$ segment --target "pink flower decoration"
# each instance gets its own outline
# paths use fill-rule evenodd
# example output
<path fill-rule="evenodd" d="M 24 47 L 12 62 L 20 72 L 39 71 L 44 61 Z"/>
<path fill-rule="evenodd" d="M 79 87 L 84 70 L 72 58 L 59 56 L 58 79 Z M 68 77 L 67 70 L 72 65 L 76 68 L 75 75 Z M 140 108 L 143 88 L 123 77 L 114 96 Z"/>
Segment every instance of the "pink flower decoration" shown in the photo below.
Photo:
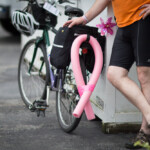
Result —
<path fill-rule="evenodd" d="M 97 28 L 101 29 L 101 34 L 102 36 L 107 35 L 107 33 L 111 34 L 112 36 L 113 32 L 112 27 L 116 26 L 116 23 L 111 23 L 112 19 L 112 17 L 108 18 L 107 22 L 105 23 L 107 24 L 105 24 L 103 19 L 101 18 L 100 17 L 101 24 L 97 24 L 96 27 L 99 27 Z"/>

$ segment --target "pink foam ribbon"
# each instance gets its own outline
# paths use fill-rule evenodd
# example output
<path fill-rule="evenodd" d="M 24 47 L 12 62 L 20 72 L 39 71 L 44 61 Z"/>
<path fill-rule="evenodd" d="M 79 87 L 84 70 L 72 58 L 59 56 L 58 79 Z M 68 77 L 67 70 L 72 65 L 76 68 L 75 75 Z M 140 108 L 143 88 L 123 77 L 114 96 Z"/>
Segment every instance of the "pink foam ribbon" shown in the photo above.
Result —
<path fill-rule="evenodd" d="M 81 69 L 79 61 L 79 49 L 81 44 L 87 39 L 87 35 L 85 34 L 86 35 L 81 35 L 77 37 L 74 41 L 72 45 L 71 52 L 71 61 L 74 74 L 75 78 L 79 93 L 81 97 L 73 113 L 74 116 L 78 118 L 80 117 L 83 112 L 84 109 L 88 120 L 91 120 L 95 118 L 95 116 L 90 102 L 89 99 L 94 89 L 100 75 L 103 63 L 103 56 L 100 45 L 94 37 L 90 36 L 89 44 L 90 42 L 90 44 L 93 48 L 95 56 L 95 63 L 93 71 L 89 81 L 87 85 L 86 86 L 83 78 Z"/>

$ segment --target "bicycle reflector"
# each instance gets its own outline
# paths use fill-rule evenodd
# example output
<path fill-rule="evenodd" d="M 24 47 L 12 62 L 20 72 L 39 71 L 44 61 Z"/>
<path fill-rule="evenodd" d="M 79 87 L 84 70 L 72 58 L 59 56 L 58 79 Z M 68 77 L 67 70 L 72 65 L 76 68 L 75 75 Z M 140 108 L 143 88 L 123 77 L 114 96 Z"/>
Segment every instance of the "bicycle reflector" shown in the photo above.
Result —
<path fill-rule="evenodd" d="M 83 48 L 82 51 L 83 54 L 87 54 L 88 53 L 88 49 L 87 48 Z"/>

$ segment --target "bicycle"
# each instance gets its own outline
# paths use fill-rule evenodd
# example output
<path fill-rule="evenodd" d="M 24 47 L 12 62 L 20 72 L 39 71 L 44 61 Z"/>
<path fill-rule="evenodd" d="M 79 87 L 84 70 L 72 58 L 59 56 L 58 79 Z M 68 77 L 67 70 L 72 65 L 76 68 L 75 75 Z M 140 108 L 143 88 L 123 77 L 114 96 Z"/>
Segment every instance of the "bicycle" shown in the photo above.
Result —
<path fill-rule="evenodd" d="M 48 34 L 48 30 L 52 30 L 54 33 L 58 32 L 54 29 L 55 25 L 51 26 L 47 20 L 44 25 L 42 23 L 42 28 L 43 32 L 42 36 L 37 38 L 38 39 L 33 39 L 26 43 L 21 53 L 19 61 L 18 70 L 18 81 L 20 93 L 23 101 L 30 110 L 34 112 L 36 111 L 39 117 L 42 111 L 45 117 L 45 111 L 49 104 L 48 99 L 49 101 L 49 91 L 56 91 L 57 98 L 56 99 L 56 109 L 59 123 L 62 129 L 66 132 L 70 132 L 76 128 L 81 118 L 76 118 L 71 115 L 79 99 L 79 95 L 76 88 L 75 84 L 75 80 L 73 76 L 71 67 L 67 67 L 66 69 L 57 69 L 50 64 L 49 57 L 47 53 L 47 49 L 50 45 L 49 35 Z M 77 8 L 66 7 L 65 14 L 71 18 L 74 16 L 83 16 L 83 11 Z M 69 111 L 67 105 L 67 116 L 63 111 L 62 105 L 65 106 L 61 99 L 63 97 L 65 100 L 70 98 Z M 36 5 L 37 8 L 40 7 L 36 0 L 29 0 L 29 5 Z M 81 65 L 83 65 L 83 62 L 81 58 Z M 85 71 L 83 68 L 83 72 L 85 75 Z"/>
<path fill-rule="evenodd" d="M 63 130 L 68 133 L 72 131 L 78 126 L 79 122 L 76 123 L 74 128 L 73 129 L 70 125 L 70 129 L 68 128 L 69 126 L 66 122 L 65 118 L 69 118 L 66 116 L 70 115 L 72 118 L 77 117 L 75 118 L 80 120 L 81 120 L 82 114 L 79 117 L 73 116 L 74 109 L 75 109 L 79 101 L 81 94 L 80 89 L 78 94 L 78 91 L 77 86 L 80 86 L 77 84 L 76 86 L 76 83 L 74 75 L 71 66 L 69 73 L 71 74 L 69 75 L 65 74 L 66 76 L 64 77 L 63 84 L 59 83 L 58 86 L 59 89 L 62 89 L 62 85 L 63 85 L 63 89 L 62 91 L 60 90 L 56 91 L 56 107 L 58 119 L 60 125 Z M 82 44 L 80 43 L 80 51 L 79 49 L 75 49 L 79 52 L 79 61 L 81 67 L 81 71 L 85 85 L 89 80 L 90 74 L 93 70 L 94 66 L 95 58 L 94 59 L 89 66 L 89 61 L 94 55 L 93 49 L 89 43 L 90 36 L 87 36 L 87 40 L 83 41 Z M 97 29 L 92 27 L 92 28 L 87 26 L 81 29 L 79 25 L 74 28 L 78 31 L 75 32 L 75 34 L 80 36 L 84 34 L 85 33 L 84 28 L 86 31 L 86 35 L 92 35 L 96 38 L 98 34 L 100 38 L 100 34 L 97 31 Z M 105 44 L 105 37 L 101 37 L 101 42 L 102 50 L 104 50 Z M 100 66 L 101 69 L 96 69 L 100 71 L 102 68 L 104 64 L 103 59 L 100 60 L 102 61 L 97 61 L 97 63 L 101 65 Z M 79 40 L 74 44 L 75 41 L 73 43 L 75 47 L 75 45 L 79 45 Z M 103 58 L 102 53 L 104 56 L 104 52 L 100 52 L 101 57 L 98 58 Z M 76 59 L 74 64 L 78 64 L 77 61 L 78 59 Z M 79 68 L 80 67 L 76 65 L 75 69 Z M 75 40 L 77 40 L 79 38 L 77 37 Z M 74 53 L 72 57 L 75 57 Z M 78 72 L 76 69 L 76 74 Z M 77 76 L 80 76 L 78 73 Z M 78 26 L 79 28 L 79 30 L 78 29 Z M 96 72 L 99 74 L 97 71 Z"/>

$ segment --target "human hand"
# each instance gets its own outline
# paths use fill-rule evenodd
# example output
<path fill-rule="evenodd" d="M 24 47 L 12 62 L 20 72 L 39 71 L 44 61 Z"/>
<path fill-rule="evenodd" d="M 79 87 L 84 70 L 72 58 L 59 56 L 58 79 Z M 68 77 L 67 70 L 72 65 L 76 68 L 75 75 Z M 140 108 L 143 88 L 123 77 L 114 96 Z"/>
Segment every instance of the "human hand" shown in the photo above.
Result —
<path fill-rule="evenodd" d="M 145 19 L 147 16 L 150 15 L 150 4 L 145 4 L 138 9 L 143 9 L 139 15 L 139 16 L 142 16 L 143 15 L 143 17 L 142 18 Z M 143 8 L 144 8 L 144 9 Z"/>
<path fill-rule="evenodd" d="M 68 26 L 70 28 L 74 26 L 75 25 L 79 25 L 80 24 L 85 25 L 87 23 L 83 17 L 77 17 L 79 18 L 74 18 L 71 20 L 67 20 L 69 21 L 65 22 L 63 26 Z"/>

